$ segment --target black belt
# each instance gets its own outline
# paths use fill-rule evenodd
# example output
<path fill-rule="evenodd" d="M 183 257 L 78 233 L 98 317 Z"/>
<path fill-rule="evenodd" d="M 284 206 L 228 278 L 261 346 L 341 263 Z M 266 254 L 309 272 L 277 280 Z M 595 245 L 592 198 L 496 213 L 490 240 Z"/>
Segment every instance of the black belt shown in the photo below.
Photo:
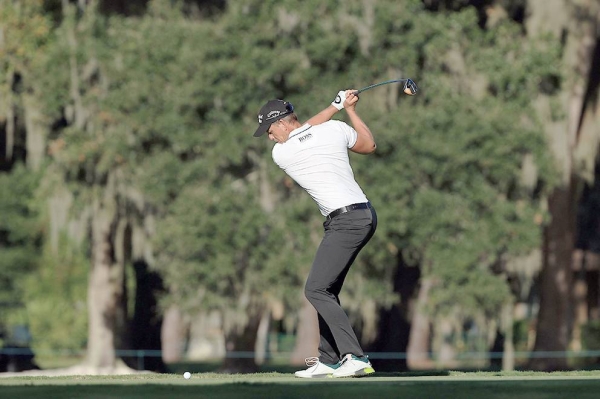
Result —
<path fill-rule="evenodd" d="M 326 216 L 327 220 L 329 220 L 341 214 L 354 210 L 371 208 L 371 206 L 370 202 L 365 202 L 367 203 L 359 203 L 353 204 L 339 208 L 333 211 L 329 214 Z"/>

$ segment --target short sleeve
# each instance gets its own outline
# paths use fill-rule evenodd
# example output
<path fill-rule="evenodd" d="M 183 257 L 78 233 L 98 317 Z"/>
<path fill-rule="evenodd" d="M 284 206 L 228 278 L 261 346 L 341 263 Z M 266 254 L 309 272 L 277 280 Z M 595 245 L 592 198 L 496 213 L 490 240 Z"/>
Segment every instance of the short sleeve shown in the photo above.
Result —
<path fill-rule="evenodd" d="M 348 148 L 352 148 L 356 143 L 358 136 L 358 134 L 354 128 L 347 124 L 343 122 L 338 122 L 338 127 L 342 130 Z"/>

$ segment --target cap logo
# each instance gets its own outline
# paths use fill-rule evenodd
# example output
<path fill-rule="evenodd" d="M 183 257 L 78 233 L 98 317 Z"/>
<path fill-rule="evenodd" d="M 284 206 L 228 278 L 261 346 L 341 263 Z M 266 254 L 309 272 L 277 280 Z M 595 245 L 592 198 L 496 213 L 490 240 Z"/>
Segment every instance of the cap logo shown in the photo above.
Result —
<path fill-rule="evenodd" d="M 275 110 L 270 112 L 267 115 L 267 119 L 271 119 L 280 115 L 281 113 L 281 111 Z"/>
<path fill-rule="evenodd" d="M 261 124 L 262 124 L 263 119 L 263 115 L 261 114 L 259 114 L 258 117 L 258 123 Z"/>

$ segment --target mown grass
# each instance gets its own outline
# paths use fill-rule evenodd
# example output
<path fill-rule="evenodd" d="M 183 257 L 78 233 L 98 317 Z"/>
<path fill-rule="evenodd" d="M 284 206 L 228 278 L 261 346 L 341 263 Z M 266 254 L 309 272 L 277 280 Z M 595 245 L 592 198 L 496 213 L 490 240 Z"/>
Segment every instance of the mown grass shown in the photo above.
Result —
<path fill-rule="evenodd" d="M 24 377 L 0 378 L 0 398 L 39 399 L 87 398 L 91 399 L 116 398 L 148 399 L 169 398 L 220 398 L 224 399 L 243 398 L 309 398 L 313 399 L 345 397 L 354 398 L 399 398 L 422 399 L 434 398 L 467 399 L 479 398 L 492 399 L 508 398 L 521 399 L 532 399 L 597 398 L 600 391 L 600 372 L 596 371 L 541 373 L 529 372 L 473 372 L 448 372 L 446 376 L 434 375 L 415 376 L 407 373 L 379 373 L 372 377 L 353 379 L 304 380 L 295 378 L 291 374 L 268 373 L 226 375 L 214 373 L 196 373 L 187 381 L 181 375 L 169 374 L 148 374 L 125 376 Z"/>

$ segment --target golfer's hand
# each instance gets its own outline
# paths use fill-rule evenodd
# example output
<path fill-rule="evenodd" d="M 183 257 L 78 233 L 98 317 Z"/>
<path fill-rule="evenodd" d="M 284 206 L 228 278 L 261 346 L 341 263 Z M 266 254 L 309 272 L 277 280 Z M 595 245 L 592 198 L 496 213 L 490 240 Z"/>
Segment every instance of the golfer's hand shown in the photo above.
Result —
<path fill-rule="evenodd" d="M 337 109 L 340 110 L 344 108 L 344 104 L 346 99 L 346 95 L 347 91 L 339 91 L 334 100 L 331 104 L 332 105 Z"/>
<path fill-rule="evenodd" d="M 354 108 L 356 104 L 359 100 L 358 94 L 356 94 L 356 89 L 350 89 L 345 91 L 345 100 L 343 104 L 344 109 L 345 108 Z"/>

